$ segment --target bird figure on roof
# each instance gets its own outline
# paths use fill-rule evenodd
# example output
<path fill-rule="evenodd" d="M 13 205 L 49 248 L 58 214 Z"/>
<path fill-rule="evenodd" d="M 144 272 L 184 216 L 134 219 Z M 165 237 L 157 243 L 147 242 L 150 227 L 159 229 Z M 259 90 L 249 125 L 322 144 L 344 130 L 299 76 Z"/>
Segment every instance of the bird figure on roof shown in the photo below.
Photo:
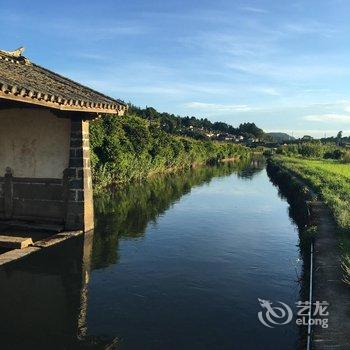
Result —
<path fill-rule="evenodd" d="M 13 51 L 1 51 L 4 53 L 9 56 L 17 58 L 21 57 L 24 51 L 25 51 L 25 47 L 20 47 L 15 50 Z"/>

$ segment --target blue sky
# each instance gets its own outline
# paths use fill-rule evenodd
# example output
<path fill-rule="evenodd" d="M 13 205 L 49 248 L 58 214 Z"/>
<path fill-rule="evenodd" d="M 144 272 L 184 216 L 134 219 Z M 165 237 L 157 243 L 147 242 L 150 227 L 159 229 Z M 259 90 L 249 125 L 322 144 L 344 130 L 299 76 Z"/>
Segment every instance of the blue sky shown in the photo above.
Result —
<path fill-rule="evenodd" d="M 350 136 L 350 0 L 313 0 L 295 1 L 279 0 L 239 1 L 229 0 L 177 1 L 173 0 L 121 1 L 104 0 L 96 1 L 12 1 L 0 0 L 0 18 L 3 28 L 0 34 L 0 49 L 10 50 L 22 45 L 26 46 L 26 56 L 33 61 L 112 96 L 140 106 L 153 106 L 159 110 L 182 115 L 190 115 L 228 122 L 233 125 L 246 121 L 252 121 L 267 131 L 285 131 L 298 136 L 309 134 L 314 136 L 333 135 L 339 130 Z"/>

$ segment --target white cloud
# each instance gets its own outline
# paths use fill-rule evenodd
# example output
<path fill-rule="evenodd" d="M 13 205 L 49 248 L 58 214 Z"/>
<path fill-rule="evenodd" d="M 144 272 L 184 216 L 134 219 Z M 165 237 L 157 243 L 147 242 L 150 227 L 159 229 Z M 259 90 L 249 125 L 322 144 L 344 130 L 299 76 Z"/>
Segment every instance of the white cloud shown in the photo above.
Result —
<path fill-rule="evenodd" d="M 186 35 L 178 39 L 179 43 L 188 47 L 196 47 L 203 49 L 208 53 L 208 49 L 214 57 L 236 57 L 240 58 L 245 57 L 251 59 L 257 60 L 257 57 L 268 57 L 275 54 L 279 51 L 279 47 L 278 42 L 284 34 L 280 31 L 264 26 L 257 22 L 252 20 L 248 20 L 242 17 L 237 19 L 235 25 L 237 28 L 228 29 L 224 28 L 213 30 L 202 31 L 190 36 Z M 243 31 L 240 27 L 244 28 Z"/>
<path fill-rule="evenodd" d="M 89 40 L 98 41 L 96 40 L 111 39 L 121 36 L 139 36 L 144 35 L 148 32 L 148 28 L 139 24 L 127 23 L 114 23 L 109 25 L 103 26 L 90 27 L 89 25 L 81 25 L 77 27 L 68 22 L 61 25 L 56 23 L 51 26 L 58 28 L 56 30 L 60 29 L 59 33 L 63 35 L 68 35 L 78 37 L 89 37 Z M 108 49 L 105 53 L 108 55 Z"/>
<path fill-rule="evenodd" d="M 312 22 L 294 23 L 290 23 L 285 25 L 285 30 L 288 32 L 295 34 L 302 34 L 300 35 L 309 34 L 313 34 L 322 36 L 326 37 L 330 37 L 337 33 L 336 29 L 329 26 L 324 23 L 322 23 L 315 21 L 310 21 Z"/>
<path fill-rule="evenodd" d="M 110 94 L 115 94 L 126 93 L 140 95 L 138 94 L 145 95 L 183 95 L 183 90 L 177 87 L 173 87 L 170 85 L 166 86 L 158 85 L 146 85 L 142 84 L 136 85 L 115 83 L 111 82 L 107 82 L 103 80 L 99 80 L 84 80 L 83 83 L 97 90 L 105 91 Z"/>
<path fill-rule="evenodd" d="M 256 7 L 246 6 L 244 7 L 239 8 L 244 11 L 256 13 L 266 14 L 270 12 L 264 9 L 258 8 Z"/>
<path fill-rule="evenodd" d="M 321 108 L 324 110 L 329 110 L 332 112 L 328 113 L 323 113 L 326 114 L 339 114 L 344 112 L 350 112 L 350 102 L 349 100 L 337 99 L 338 100 L 323 102 L 318 102 L 306 104 L 301 107 L 309 109 Z M 333 111 L 337 111 L 336 113 Z M 342 112 L 338 112 L 338 111 L 341 111 Z"/>
<path fill-rule="evenodd" d="M 82 19 L 78 26 L 76 20 L 71 20 L 73 19 L 62 17 L 64 18 L 58 18 L 54 21 L 40 19 L 40 21 L 32 18 L 30 23 L 34 21 L 38 22 L 37 29 L 53 32 L 56 37 L 68 37 L 75 40 L 84 41 L 88 38 L 89 42 L 125 37 L 136 36 L 143 36 L 150 32 L 150 26 L 131 20 L 126 20 L 114 21 L 108 20 L 101 22 L 96 22 L 94 26 Z M 103 53 L 109 56 L 116 54 L 115 49 L 111 49 L 113 45 L 105 47 Z"/>
<path fill-rule="evenodd" d="M 276 79 L 282 79 L 285 81 L 297 80 L 301 81 L 318 78 L 322 78 L 332 76 L 341 76 L 349 74 L 349 69 L 346 67 L 325 64 L 318 64 L 306 62 L 301 62 L 298 65 L 285 63 L 283 64 L 276 64 L 259 62 L 243 63 L 234 62 L 226 64 L 228 67 L 234 70 L 242 73 L 273 78 Z"/>
<path fill-rule="evenodd" d="M 281 94 L 277 89 L 270 87 L 263 87 L 256 90 L 258 91 L 265 94 L 273 96 L 280 96 Z"/>
<path fill-rule="evenodd" d="M 238 112 L 251 111 L 253 108 L 247 105 L 241 104 L 243 105 L 221 104 L 210 103 L 194 102 L 190 102 L 186 104 L 185 103 L 185 107 L 194 109 L 205 110 L 215 111 L 222 112 L 227 111 L 234 112 Z"/>
<path fill-rule="evenodd" d="M 346 123 L 350 123 L 350 115 L 342 114 L 322 114 L 318 115 L 312 115 L 304 116 L 304 120 L 316 122 L 333 122 Z"/>
<path fill-rule="evenodd" d="M 102 54 L 96 53 L 90 53 L 78 52 L 72 54 L 73 56 L 89 60 L 100 61 L 109 61 L 110 59 L 111 58 L 107 56 Z"/>

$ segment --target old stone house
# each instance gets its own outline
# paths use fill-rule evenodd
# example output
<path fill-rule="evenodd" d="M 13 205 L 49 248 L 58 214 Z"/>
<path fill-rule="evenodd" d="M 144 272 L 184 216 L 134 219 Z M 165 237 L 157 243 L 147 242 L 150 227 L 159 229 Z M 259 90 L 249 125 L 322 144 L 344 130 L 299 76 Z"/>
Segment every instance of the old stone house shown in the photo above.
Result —
<path fill-rule="evenodd" d="M 127 107 L 124 103 L 104 95 L 33 63 L 22 55 L 23 48 L 12 52 L 0 51 L 0 221 L 55 224 L 63 230 L 89 230 L 93 228 L 93 205 L 89 142 L 89 121 L 103 114 L 123 114 Z"/>

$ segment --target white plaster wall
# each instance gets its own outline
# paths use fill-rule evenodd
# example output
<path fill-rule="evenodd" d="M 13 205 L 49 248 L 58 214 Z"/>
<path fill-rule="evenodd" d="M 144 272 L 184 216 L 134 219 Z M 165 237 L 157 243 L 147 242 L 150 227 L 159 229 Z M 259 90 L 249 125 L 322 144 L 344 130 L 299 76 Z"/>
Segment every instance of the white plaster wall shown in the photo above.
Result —
<path fill-rule="evenodd" d="M 65 118 L 57 118 L 51 111 L 44 109 L 5 109 L 0 111 L 0 176 L 4 176 L 6 167 L 10 167 L 13 171 L 14 177 L 47 178 L 62 178 L 64 169 L 68 167 L 69 157 L 70 129 L 70 120 Z"/>

